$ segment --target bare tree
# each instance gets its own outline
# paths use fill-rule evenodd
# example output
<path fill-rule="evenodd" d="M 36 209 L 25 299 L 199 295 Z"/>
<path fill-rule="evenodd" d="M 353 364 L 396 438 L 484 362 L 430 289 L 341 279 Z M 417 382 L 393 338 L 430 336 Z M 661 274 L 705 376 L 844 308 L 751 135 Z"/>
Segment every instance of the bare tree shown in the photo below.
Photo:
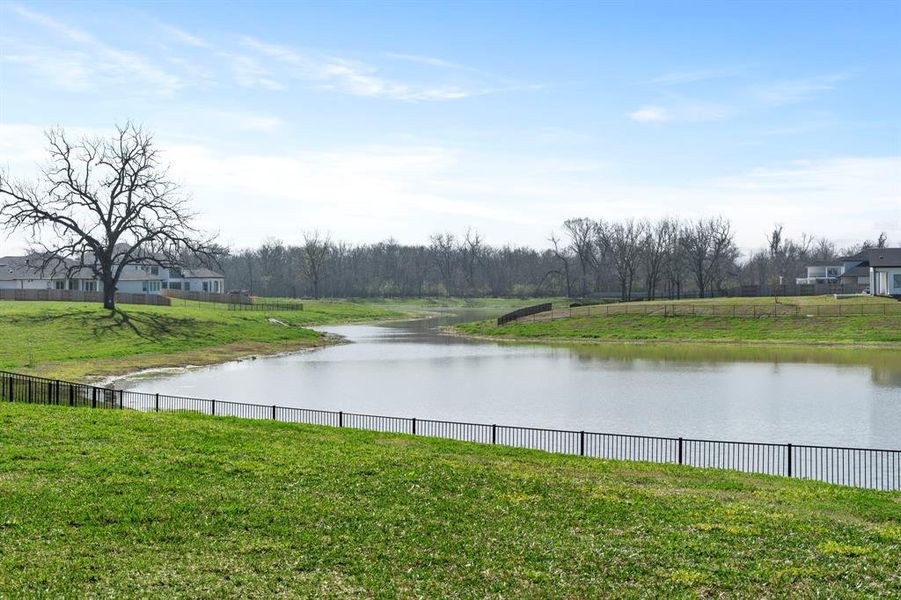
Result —
<path fill-rule="evenodd" d="M 621 299 L 625 301 L 631 300 L 633 285 L 641 256 L 642 246 L 642 240 L 645 230 L 645 222 L 629 219 L 623 222 L 617 222 L 601 230 L 601 239 L 606 247 L 621 287 Z"/>
<path fill-rule="evenodd" d="M 0 224 L 11 231 L 22 230 L 28 233 L 32 252 L 40 263 L 40 270 L 69 277 L 88 269 L 103 285 L 104 308 L 114 309 L 116 288 L 124 269 L 130 265 L 154 265 L 166 268 L 181 267 L 185 253 L 214 260 L 218 252 L 213 237 L 202 237 L 193 225 L 194 215 L 188 209 L 188 198 L 170 178 L 150 135 L 137 126 L 127 122 L 111 139 L 86 138 L 71 143 L 62 128 L 47 131 L 50 159 L 35 182 L 14 181 L 0 172 Z"/>
<path fill-rule="evenodd" d="M 641 245 L 641 257 L 645 275 L 645 285 L 648 299 L 655 299 L 659 280 L 665 261 L 671 231 L 678 228 L 678 224 L 671 219 L 664 218 L 653 224 L 645 224 L 645 235 Z"/>
<path fill-rule="evenodd" d="M 734 261 L 737 255 L 730 222 L 722 217 L 716 217 L 705 220 L 701 219 L 693 223 L 688 224 L 683 230 L 682 241 L 689 267 L 694 276 L 700 298 L 704 297 L 707 292 L 712 289 L 713 285 L 721 283 L 729 263 Z"/>
<path fill-rule="evenodd" d="M 319 298 L 321 294 L 321 285 L 327 262 L 332 249 L 332 243 L 329 235 L 323 236 L 317 231 L 303 233 L 304 243 L 302 250 L 302 258 L 300 266 L 304 274 L 310 281 L 312 285 L 314 298 Z"/>
<path fill-rule="evenodd" d="M 560 241 L 553 232 L 549 239 L 553 247 L 552 251 L 555 258 L 562 266 L 565 283 L 566 295 L 571 298 L 572 295 L 572 283 L 570 273 L 569 259 L 566 254 L 566 250 L 560 250 Z M 559 270 L 549 271 L 548 274 L 555 273 L 559 273 Z"/>
<path fill-rule="evenodd" d="M 570 239 L 571 247 L 578 257 L 581 272 L 580 283 L 580 293 L 583 297 L 588 294 L 588 273 L 597 266 L 595 239 L 597 225 L 592 219 L 586 218 L 577 219 L 569 219 L 564 222 L 563 227 Z"/>
<path fill-rule="evenodd" d="M 457 258 L 455 248 L 455 235 L 448 233 L 440 233 L 431 235 L 429 249 L 436 266 L 441 276 L 445 289 L 445 293 L 449 296 L 453 294 L 455 286 L 454 281 L 456 272 Z"/>

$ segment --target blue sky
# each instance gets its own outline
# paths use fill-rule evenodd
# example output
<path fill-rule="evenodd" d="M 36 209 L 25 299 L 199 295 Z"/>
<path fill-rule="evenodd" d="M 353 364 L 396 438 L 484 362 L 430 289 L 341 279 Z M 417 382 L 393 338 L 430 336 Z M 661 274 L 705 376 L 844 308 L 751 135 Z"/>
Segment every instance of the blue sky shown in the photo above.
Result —
<path fill-rule="evenodd" d="M 255 245 L 270 236 L 296 243 L 304 230 L 318 229 L 351 241 L 425 241 L 431 232 L 476 227 L 492 242 L 540 245 L 567 216 L 603 218 L 724 215 L 734 221 L 742 248 L 756 248 L 775 222 L 792 235 L 825 235 L 844 243 L 886 231 L 894 243 L 901 235 L 901 2 L 658 2 L 174 3 L 21 3 L 0 1 L 0 165 L 16 175 L 31 175 L 43 155 L 42 130 L 57 123 L 75 133 L 100 134 L 129 118 L 154 131 L 175 175 L 193 195 L 204 225 L 235 246 Z M 0 254 L 22 247 L 20 237 L 0 242 Z"/>

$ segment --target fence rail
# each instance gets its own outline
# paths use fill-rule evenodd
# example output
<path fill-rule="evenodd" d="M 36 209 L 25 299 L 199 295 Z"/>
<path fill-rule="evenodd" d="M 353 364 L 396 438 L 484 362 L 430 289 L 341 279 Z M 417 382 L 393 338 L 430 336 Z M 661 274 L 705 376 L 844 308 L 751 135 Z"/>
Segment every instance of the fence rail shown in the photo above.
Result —
<path fill-rule="evenodd" d="M 0 300 L 23 301 L 51 301 L 74 302 L 86 302 L 99 303 L 103 302 L 103 292 L 98 292 L 70 290 L 0 289 Z M 172 303 L 168 298 L 154 294 L 117 292 L 115 296 L 117 304 L 133 304 L 168 306 Z"/>
<path fill-rule="evenodd" d="M 552 310 L 552 303 L 542 303 L 544 304 L 535 305 L 518 309 L 498 317 L 497 322 L 498 325 L 503 325 L 507 323 L 527 316 L 545 312 Z"/>
<path fill-rule="evenodd" d="M 672 317 L 679 316 L 709 316 L 755 318 L 774 317 L 827 317 L 879 315 L 901 315 L 901 302 L 847 303 L 838 301 L 828 304 L 794 304 L 774 303 L 770 304 L 678 303 L 652 303 L 640 302 L 600 304 L 559 308 L 538 313 L 525 314 L 506 319 L 503 323 L 498 319 L 499 326 L 511 321 L 526 322 L 542 321 L 581 316 L 651 315 Z"/>
<path fill-rule="evenodd" d="M 303 303 L 289 303 L 267 302 L 255 302 L 250 304 L 228 304 L 228 311 L 263 311 L 267 312 L 284 311 L 303 311 Z"/>
<path fill-rule="evenodd" d="M 901 491 L 901 450 L 710 440 L 675 437 L 663 437 L 550 429 L 363 414 L 174 396 L 100 387 L 0 371 L 0 400 L 6 401 L 152 412 L 191 411 L 209 415 L 268 420 L 396 433 L 539 450 L 596 458 L 684 465 L 790 477 L 869 489 Z"/>

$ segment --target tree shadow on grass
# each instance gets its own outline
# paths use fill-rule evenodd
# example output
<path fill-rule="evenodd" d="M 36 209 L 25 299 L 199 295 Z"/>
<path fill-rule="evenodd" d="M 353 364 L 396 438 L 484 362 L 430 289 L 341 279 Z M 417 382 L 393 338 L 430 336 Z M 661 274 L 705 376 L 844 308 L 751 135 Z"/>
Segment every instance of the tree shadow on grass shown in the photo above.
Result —
<path fill-rule="evenodd" d="M 120 308 L 115 308 L 107 314 L 94 317 L 93 336 L 100 337 L 110 334 L 118 334 L 124 332 L 129 332 L 142 339 L 150 341 L 158 341 L 162 338 L 177 335 L 181 337 L 192 337 L 199 329 L 200 323 L 192 319 L 178 319 L 168 316 L 143 312 L 128 312 Z"/>

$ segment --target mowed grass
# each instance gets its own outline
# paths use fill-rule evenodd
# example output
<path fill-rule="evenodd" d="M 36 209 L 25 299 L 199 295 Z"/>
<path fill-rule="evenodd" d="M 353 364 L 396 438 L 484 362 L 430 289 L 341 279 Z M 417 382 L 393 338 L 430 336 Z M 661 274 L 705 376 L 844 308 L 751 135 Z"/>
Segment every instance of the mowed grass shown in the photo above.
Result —
<path fill-rule="evenodd" d="M 499 326 L 493 320 L 458 325 L 456 330 L 464 334 L 507 339 L 544 339 L 602 341 L 630 341 L 757 342 L 835 344 L 901 344 L 901 310 L 896 310 L 892 299 L 860 298 L 861 303 L 873 305 L 886 304 L 894 309 L 886 314 L 843 316 L 781 316 L 739 317 L 706 315 L 700 316 L 687 315 L 667 316 L 660 314 L 612 314 L 606 317 L 599 306 L 576 309 L 575 316 L 535 322 L 521 321 Z M 773 305 L 774 299 L 746 298 L 667 301 L 668 306 L 686 307 L 695 304 L 731 306 L 737 304 Z M 805 306 L 836 301 L 830 297 L 793 297 L 779 299 L 780 303 L 791 306 L 793 302 Z M 641 302 L 629 304 L 637 311 L 654 306 L 660 306 L 664 302 Z M 612 310 L 623 310 L 624 304 L 611 305 Z M 591 311 L 595 312 L 590 316 L 580 315 L 579 311 Z M 859 306 L 857 298 L 849 301 Z"/>
<path fill-rule="evenodd" d="M 307 302 L 303 311 L 260 312 L 254 311 L 229 312 L 225 306 L 175 300 L 170 307 L 155 306 L 121 305 L 113 313 L 96 304 L 56 302 L 22 302 L 0 301 L 0 368 L 55 377 L 80 379 L 85 377 L 123 373 L 143 368 L 212 363 L 244 355 L 317 346 L 324 343 L 322 335 L 305 327 L 332 323 L 401 317 L 402 313 L 377 307 L 341 302 Z"/>
<path fill-rule="evenodd" d="M 744 597 L 873 596 L 898 597 L 901 592 L 901 495 L 778 478 L 671 466 L 602 461 L 446 441 L 260 421 L 243 421 L 188 414 L 153 414 L 0 403 L 0 596 L 101 597 L 161 596 L 166 597 L 586 597 L 735 596 Z"/>

